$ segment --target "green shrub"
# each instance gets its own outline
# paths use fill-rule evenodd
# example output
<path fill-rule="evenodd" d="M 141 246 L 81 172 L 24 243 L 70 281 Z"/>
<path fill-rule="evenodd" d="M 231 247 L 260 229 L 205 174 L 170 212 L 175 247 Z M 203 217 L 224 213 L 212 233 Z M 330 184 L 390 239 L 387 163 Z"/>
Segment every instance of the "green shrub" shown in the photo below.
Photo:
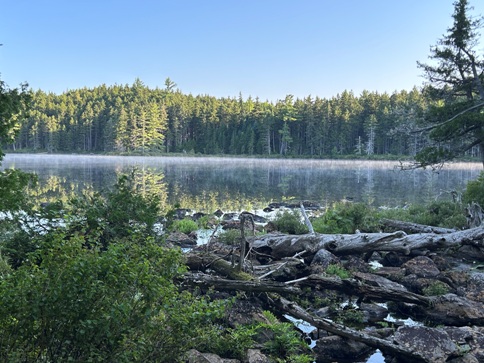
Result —
<path fill-rule="evenodd" d="M 130 179 L 122 177 L 112 192 L 104 196 L 81 197 L 66 204 L 65 224 L 52 228 L 43 228 L 53 221 L 23 231 L 23 236 L 2 223 L 0 227 L 7 232 L 0 237 L 3 257 L 7 248 L 14 251 L 1 261 L 0 296 L 0 362 L 128 362 L 151 361 L 165 363 L 178 361 L 183 353 L 201 343 L 201 332 L 217 330 L 216 323 L 222 318 L 227 301 L 213 302 L 180 290 L 175 282 L 186 271 L 181 250 L 163 248 L 151 229 L 159 211 L 153 197 L 141 195 L 131 188 Z M 18 259 L 12 271 L 4 264 L 13 263 L 11 255 Z"/>
<path fill-rule="evenodd" d="M 463 194 L 463 202 L 467 204 L 473 202 L 477 203 L 484 208 L 484 172 L 481 172 L 479 176 L 476 180 L 469 181 Z"/>
<path fill-rule="evenodd" d="M 267 311 L 264 311 L 264 315 L 269 323 L 261 323 L 260 327 L 268 330 L 272 332 L 273 338 L 267 341 L 264 345 L 264 351 L 273 356 L 280 358 L 288 358 L 292 356 L 292 359 L 307 347 L 296 331 L 293 323 L 279 322 L 273 314 Z"/>
<path fill-rule="evenodd" d="M 229 229 L 227 230 L 223 230 L 218 236 L 218 240 L 222 243 L 229 245 L 233 245 L 238 244 L 240 243 L 241 235 L 241 231 L 238 229 Z"/>
<path fill-rule="evenodd" d="M 188 234 L 199 229 L 199 225 L 194 221 L 192 219 L 186 218 L 185 219 L 179 220 L 174 221 L 170 229 L 173 231 L 181 232 L 187 234 Z"/>
<path fill-rule="evenodd" d="M 308 229 L 306 225 L 302 222 L 300 213 L 296 210 L 292 211 L 293 212 L 286 211 L 277 214 L 274 220 L 272 221 L 276 227 L 279 232 L 290 234 L 303 234 L 308 233 Z"/>
<path fill-rule="evenodd" d="M 176 249 L 166 249 L 157 245 L 152 238 L 140 240 L 136 237 L 113 241 L 105 250 L 95 247 L 85 249 L 86 239 L 80 235 L 68 237 L 60 230 L 45 237 L 33 260 L 42 262 L 24 264 L 12 273 L 0 280 L 0 361 L 38 362 L 40 357 L 47 362 L 61 362 L 116 361 L 121 362 L 140 361 L 175 362 L 190 345 L 191 337 L 222 314 L 222 308 L 197 299 L 186 292 L 179 292 L 173 281 L 185 270 L 182 264 L 181 252 Z"/>
<path fill-rule="evenodd" d="M 331 234 L 337 234 L 341 233 L 348 234 L 355 233 L 356 230 L 370 232 L 378 230 L 378 220 L 376 216 L 376 211 L 366 204 L 360 203 L 351 203 L 339 202 L 341 203 L 336 203 L 321 216 L 312 220 L 312 224 L 315 232 Z"/>
<path fill-rule="evenodd" d="M 394 219 L 427 225 L 429 225 L 446 228 L 455 228 L 460 229 L 465 227 L 467 223 L 462 205 L 451 201 L 435 201 L 426 205 L 412 205 L 407 208 L 380 210 L 377 215 L 382 218 Z"/>
<path fill-rule="evenodd" d="M 326 274 L 341 277 L 339 278 L 343 279 L 351 277 L 351 273 L 349 271 L 337 264 L 329 264 L 325 271 Z"/>

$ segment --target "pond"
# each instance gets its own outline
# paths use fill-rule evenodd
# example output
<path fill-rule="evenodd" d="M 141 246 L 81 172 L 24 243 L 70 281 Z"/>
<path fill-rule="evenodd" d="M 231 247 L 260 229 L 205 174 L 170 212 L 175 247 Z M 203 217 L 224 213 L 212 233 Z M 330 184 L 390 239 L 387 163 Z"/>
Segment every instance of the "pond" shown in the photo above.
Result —
<path fill-rule="evenodd" d="M 166 205 L 171 206 L 175 204 L 205 212 L 212 212 L 217 209 L 242 209 L 263 207 L 271 202 L 308 200 L 325 205 L 345 199 L 377 206 L 394 207 L 428 202 L 440 198 L 449 198 L 452 191 L 462 192 L 468 180 L 477 178 L 482 169 L 482 163 L 452 163 L 438 173 L 430 170 L 400 171 L 397 161 L 268 159 L 206 157 L 144 157 L 80 155 L 22 154 L 6 154 L 1 168 L 17 168 L 38 175 L 44 199 L 68 195 L 85 189 L 101 191 L 112 186 L 120 174 L 136 168 L 136 176 L 142 190 L 154 190 Z"/>

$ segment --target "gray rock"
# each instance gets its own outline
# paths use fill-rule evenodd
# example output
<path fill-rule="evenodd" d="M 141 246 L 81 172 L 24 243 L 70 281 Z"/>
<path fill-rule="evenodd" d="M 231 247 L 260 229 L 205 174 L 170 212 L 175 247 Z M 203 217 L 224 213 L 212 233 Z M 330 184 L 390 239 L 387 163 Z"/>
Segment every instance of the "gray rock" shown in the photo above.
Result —
<path fill-rule="evenodd" d="M 434 278 L 441 274 L 433 260 L 425 256 L 418 256 L 404 263 L 402 267 L 406 269 L 406 275 L 414 274 L 418 277 L 425 278 Z"/>
<path fill-rule="evenodd" d="M 459 348 L 444 330 L 420 326 L 403 326 L 398 329 L 393 338 L 395 343 L 419 353 L 423 357 L 430 362 L 437 363 L 443 363 L 453 356 L 457 356 L 459 352 Z"/>

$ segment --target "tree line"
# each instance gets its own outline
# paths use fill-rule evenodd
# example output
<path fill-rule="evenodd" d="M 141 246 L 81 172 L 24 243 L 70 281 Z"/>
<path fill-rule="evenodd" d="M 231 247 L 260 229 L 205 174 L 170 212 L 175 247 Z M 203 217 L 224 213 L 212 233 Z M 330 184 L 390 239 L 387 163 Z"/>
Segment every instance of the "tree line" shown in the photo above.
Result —
<path fill-rule="evenodd" d="M 426 143 L 426 137 L 408 132 L 423 120 L 425 113 L 431 102 L 424 93 L 416 88 L 391 94 L 365 91 L 356 97 L 352 91 L 345 91 L 329 99 L 309 96 L 301 99 L 289 95 L 275 103 L 250 97 L 217 98 L 212 96 L 184 94 L 179 90 L 174 90 L 168 78 L 166 88 L 150 89 L 137 78 L 132 85 L 119 85 L 71 90 L 59 95 L 40 91 L 33 92 L 31 109 L 27 118 L 22 122 L 15 142 L 9 146 L 10 150 L 23 150 L 57 152 L 79 152 L 178 153 L 183 152 L 207 154 L 306 156 L 365 155 L 415 155 Z"/>
<path fill-rule="evenodd" d="M 242 155 L 268 155 L 326 157 L 342 155 L 397 155 L 413 157 L 415 168 L 441 164 L 462 155 L 480 156 L 484 164 L 484 61 L 480 47 L 480 32 L 484 23 L 482 17 L 474 17 L 469 13 L 472 9 L 467 0 L 459 0 L 454 3 L 453 24 L 430 51 L 431 64 L 417 62 L 428 82 L 422 89 L 385 93 L 364 91 L 358 96 L 346 90 L 330 99 L 310 96 L 300 99 L 290 95 L 275 102 L 263 101 L 259 99 L 238 97 L 218 98 L 208 95 L 183 94 L 168 77 L 163 88 L 149 89 L 139 78 L 131 85 L 99 86 L 68 91 L 58 95 L 41 91 L 33 92 L 29 116 L 17 123 L 11 134 L 18 137 L 7 147 L 16 150 L 59 152 L 174 153 L 188 153 Z"/>

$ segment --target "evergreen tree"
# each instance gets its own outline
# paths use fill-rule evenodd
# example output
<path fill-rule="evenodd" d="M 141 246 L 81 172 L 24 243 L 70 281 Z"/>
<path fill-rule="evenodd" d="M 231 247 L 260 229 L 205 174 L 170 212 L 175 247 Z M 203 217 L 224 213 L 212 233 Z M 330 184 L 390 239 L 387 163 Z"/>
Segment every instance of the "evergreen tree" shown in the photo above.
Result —
<path fill-rule="evenodd" d="M 483 83 L 484 59 L 479 51 L 480 47 L 479 41 L 480 37 L 479 30 L 482 26 L 482 19 L 473 19 L 469 14 L 471 9 L 467 0 L 459 0 L 454 3 L 453 25 L 431 50 L 430 59 L 434 62 L 430 64 L 418 63 L 429 83 L 426 92 L 436 101 L 427 117 L 430 125 L 419 130 L 428 132 L 433 143 L 417 153 L 415 166 L 420 167 L 431 165 L 441 165 L 445 162 L 465 153 L 478 145 L 481 149 L 482 160 L 484 164 L 484 117 L 483 113 L 484 105 L 484 87 Z"/>

